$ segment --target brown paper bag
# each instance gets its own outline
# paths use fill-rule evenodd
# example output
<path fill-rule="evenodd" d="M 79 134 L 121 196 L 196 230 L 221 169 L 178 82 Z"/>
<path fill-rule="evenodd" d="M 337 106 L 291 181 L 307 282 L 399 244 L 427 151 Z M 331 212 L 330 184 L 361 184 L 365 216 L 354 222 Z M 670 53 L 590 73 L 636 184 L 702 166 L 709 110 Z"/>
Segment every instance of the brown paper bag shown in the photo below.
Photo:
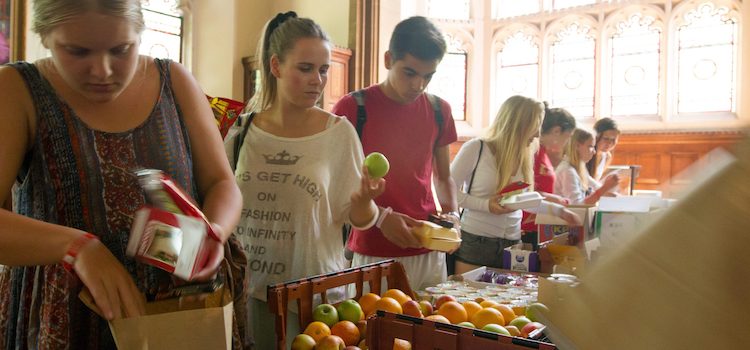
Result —
<path fill-rule="evenodd" d="M 231 349 L 232 341 L 232 325 L 233 305 L 231 293 L 228 288 L 222 288 L 200 299 L 175 298 L 161 301 L 146 303 L 146 316 L 118 319 L 109 322 L 110 329 L 118 349 L 129 350 L 178 349 L 184 350 L 197 349 Z M 81 298 L 89 307 L 96 311 L 93 301 L 82 293 Z"/>
<path fill-rule="evenodd" d="M 747 348 L 750 343 L 750 333 L 746 330 L 750 322 L 750 280 L 747 275 L 750 264 L 750 180 L 750 139 L 746 139 L 738 148 L 736 159 L 698 187 L 633 239 L 590 268 L 579 285 L 550 311 L 548 329 L 553 341 L 562 349 L 732 349 Z"/>

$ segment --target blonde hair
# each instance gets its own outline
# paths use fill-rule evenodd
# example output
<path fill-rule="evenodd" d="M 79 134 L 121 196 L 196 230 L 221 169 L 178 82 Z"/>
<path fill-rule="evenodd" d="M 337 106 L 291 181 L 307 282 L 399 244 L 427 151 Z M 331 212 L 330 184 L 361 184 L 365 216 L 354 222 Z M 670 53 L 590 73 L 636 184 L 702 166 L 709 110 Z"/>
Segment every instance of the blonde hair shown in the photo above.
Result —
<path fill-rule="evenodd" d="M 145 28 L 145 24 L 140 0 L 35 0 L 33 6 L 33 16 L 31 29 L 40 36 L 43 41 L 52 30 L 59 25 L 68 21 L 73 17 L 91 11 L 111 16 L 125 19 L 135 26 L 136 33 L 141 34 Z"/>
<path fill-rule="evenodd" d="M 535 144 L 527 145 L 529 138 L 539 134 L 544 114 L 544 106 L 539 100 L 517 95 L 509 98 L 503 103 L 498 112 L 494 121 L 485 134 L 483 140 L 494 154 L 496 159 L 498 172 L 498 182 L 497 187 L 498 191 L 508 184 L 514 173 L 520 168 L 524 181 L 533 187 L 534 174 L 532 161 Z"/>
<path fill-rule="evenodd" d="M 589 132 L 580 128 L 576 128 L 573 133 L 570 140 L 564 150 L 564 156 L 567 156 L 570 165 L 576 170 L 579 175 L 581 183 L 584 189 L 588 187 L 588 182 L 589 174 L 585 164 L 581 159 L 578 153 L 578 146 L 589 140 L 593 140 L 593 135 Z"/>
<path fill-rule="evenodd" d="M 294 46 L 299 39 L 308 38 L 318 38 L 330 43 L 329 38 L 319 25 L 309 18 L 298 18 L 296 12 L 290 11 L 285 13 L 281 13 L 266 23 L 262 36 L 258 44 L 256 57 L 260 58 L 260 87 L 248 103 L 245 112 L 260 112 L 268 109 L 277 96 L 277 80 L 271 71 L 271 59 L 275 54 L 282 63 L 287 54 Z"/>

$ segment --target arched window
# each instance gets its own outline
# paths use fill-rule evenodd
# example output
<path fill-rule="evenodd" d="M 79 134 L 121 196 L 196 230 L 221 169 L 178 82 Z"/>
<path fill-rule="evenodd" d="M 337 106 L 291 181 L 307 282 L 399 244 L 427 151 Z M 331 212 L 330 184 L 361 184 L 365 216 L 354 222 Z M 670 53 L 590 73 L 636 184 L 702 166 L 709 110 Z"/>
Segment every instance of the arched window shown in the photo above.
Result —
<path fill-rule="evenodd" d="M 493 0 L 491 5 L 492 17 L 494 19 L 500 19 L 537 13 L 541 11 L 540 5 L 540 1 L 520 0 Z"/>
<path fill-rule="evenodd" d="M 460 20 L 470 20 L 470 0 L 428 0 L 427 7 L 427 16 L 433 18 Z"/>
<path fill-rule="evenodd" d="M 662 32 L 662 23 L 658 20 L 654 11 L 647 8 L 637 7 L 628 9 L 613 16 L 607 29 L 607 47 L 604 52 L 605 63 L 603 67 L 606 73 L 602 82 L 606 84 L 604 98 L 602 102 L 603 114 L 617 117 L 639 115 L 657 116 L 659 112 L 660 82 L 660 57 Z"/>
<path fill-rule="evenodd" d="M 738 16 L 736 10 L 727 5 L 722 5 L 718 2 L 704 2 L 683 12 L 676 12 L 677 74 L 677 114 L 683 114 L 713 112 L 735 112 L 737 103 L 736 98 L 736 88 L 738 37 Z M 693 4 L 685 4 L 684 8 Z"/>
<path fill-rule="evenodd" d="M 539 98 L 539 65 L 540 49 L 538 32 L 532 28 L 524 26 L 525 27 L 514 27 L 499 33 L 495 65 L 496 73 L 494 88 L 493 110 L 497 110 L 502 103 L 510 96 L 519 95 L 535 98 Z"/>
<path fill-rule="evenodd" d="M 146 27 L 141 38 L 142 41 L 139 50 L 140 53 L 154 57 L 161 58 L 167 58 L 177 61 L 182 61 L 182 53 L 183 19 L 180 0 L 141 0 Z"/>
<path fill-rule="evenodd" d="M 466 90 L 468 57 L 464 42 L 455 36 L 447 33 L 445 36 L 448 44 L 447 52 L 440 63 L 435 74 L 427 88 L 427 92 L 437 95 L 446 100 L 450 105 L 452 110 L 452 114 L 455 120 L 466 120 Z"/>
<path fill-rule="evenodd" d="M 550 56 L 548 96 L 552 106 L 565 108 L 579 119 L 585 119 L 593 117 L 594 113 L 596 34 L 593 30 L 594 26 L 589 19 L 582 16 L 567 17 L 551 26 L 549 41 L 549 50 Z"/>

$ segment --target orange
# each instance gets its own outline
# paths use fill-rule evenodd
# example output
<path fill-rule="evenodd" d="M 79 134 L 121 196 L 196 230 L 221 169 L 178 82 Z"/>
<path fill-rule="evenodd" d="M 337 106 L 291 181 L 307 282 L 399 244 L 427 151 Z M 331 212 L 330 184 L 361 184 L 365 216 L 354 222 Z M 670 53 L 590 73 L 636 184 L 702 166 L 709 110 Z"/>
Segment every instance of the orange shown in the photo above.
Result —
<path fill-rule="evenodd" d="M 410 342 L 399 338 L 394 338 L 394 341 L 393 350 L 412 350 L 412 346 Z"/>
<path fill-rule="evenodd" d="M 435 322 L 446 323 L 450 323 L 450 321 L 445 317 L 441 315 L 435 314 L 427 316 L 426 315 L 425 319 L 430 320 Z"/>
<path fill-rule="evenodd" d="M 329 335 L 331 335 L 331 331 L 328 325 L 319 321 L 315 321 L 308 324 L 303 333 L 308 335 L 312 337 L 315 341 L 317 343 L 323 338 Z"/>
<path fill-rule="evenodd" d="M 360 338 L 360 332 L 359 328 L 355 324 L 350 321 L 345 320 L 338 322 L 331 327 L 331 334 L 338 336 L 343 340 L 346 346 L 355 345 L 359 342 Z"/>
<path fill-rule="evenodd" d="M 512 320 L 516 317 L 516 315 L 513 310 L 509 305 L 503 304 L 499 304 L 497 305 L 491 306 L 491 308 L 496 309 L 502 313 L 505 323 L 499 325 L 506 325 Z"/>
<path fill-rule="evenodd" d="M 358 301 L 361 307 L 365 317 L 371 315 L 375 310 L 375 303 L 381 298 L 379 295 L 372 293 L 367 293 L 361 297 Z"/>
<path fill-rule="evenodd" d="M 484 308 L 473 315 L 470 321 L 472 323 L 479 329 L 482 329 L 485 325 L 494 323 L 500 325 L 505 324 L 505 322 L 502 314 L 499 310 L 492 308 Z"/>
<path fill-rule="evenodd" d="M 450 322 L 450 323 L 455 324 L 469 320 L 468 319 L 467 312 L 464 306 L 454 301 L 451 301 L 443 303 L 436 314 L 446 317 Z"/>
<path fill-rule="evenodd" d="M 477 312 L 483 308 L 477 302 L 471 301 L 466 301 L 462 303 L 462 304 L 466 310 L 467 314 L 467 319 L 471 319 L 472 316 Z"/>
<path fill-rule="evenodd" d="M 480 301 L 480 306 L 482 306 L 484 308 L 490 307 L 496 305 L 500 304 L 499 303 L 495 301 L 491 300 L 485 300 L 481 302 Z"/>
<path fill-rule="evenodd" d="M 381 310 L 393 313 L 400 314 L 402 313 L 402 308 L 398 301 L 390 297 L 383 297 L 376 301 L 375 306 L 375 310 Z"/>
<path fill-rule="evenodd" d="M 411 300 L 412 300 L 412 298 L 399 289 L 389 289 L 381 296 L 384 297 L 389 297 L 394 299 L 399 302 L 399 305 L 403 305 L 406 301 Z"/>

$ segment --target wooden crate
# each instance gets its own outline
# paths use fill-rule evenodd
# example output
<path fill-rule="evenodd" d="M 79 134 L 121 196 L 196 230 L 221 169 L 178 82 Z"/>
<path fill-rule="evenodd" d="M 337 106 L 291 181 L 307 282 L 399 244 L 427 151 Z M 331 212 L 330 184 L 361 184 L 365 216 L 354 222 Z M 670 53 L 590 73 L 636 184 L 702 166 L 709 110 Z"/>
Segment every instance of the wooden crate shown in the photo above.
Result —
<path fill-rule="evenodd" d="M 391 259 L 383 261 L 348 269 L 337 272 L 315 276 L 268 286 L 267 295 L 270 312 L 275 315 L 275 324 L 278 350 L 286 350 L 286 336 L 297 336 L 286 334 L 287 311 L 287 306 L 289 302 L 297 301 L 300 329 L 303 330 L 312 320 L 313 296 L 319 294 L 323 303 L 327 302 L 325 291 L 330 289 L 353 284 L 356 288 L 356 295 L 353 297 L 357 300 L 362 296 L 365 282 L 369 284 L 369 290 L 379 294 L 383 292 L 381 284 L 382 278 L 386 279 L 388 289 L 399 289 L 414 299 L 415 295 L 411 288 L 403 266 L 398 262 Z"/>

